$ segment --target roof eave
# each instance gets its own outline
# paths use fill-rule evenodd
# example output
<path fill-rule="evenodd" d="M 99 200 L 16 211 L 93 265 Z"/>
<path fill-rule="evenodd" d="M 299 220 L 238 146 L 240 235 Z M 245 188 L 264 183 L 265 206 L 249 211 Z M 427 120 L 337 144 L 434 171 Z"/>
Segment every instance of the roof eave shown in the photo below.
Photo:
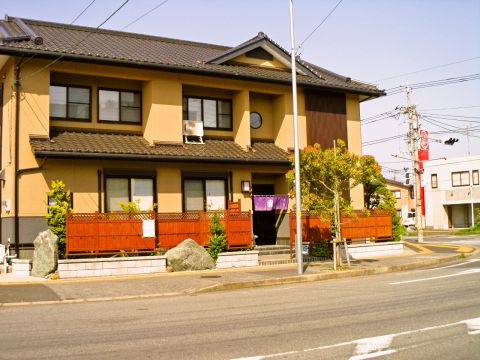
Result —
<path fill-rule="evenodd" d="M 61 158 L 65 159 L 69 158 L 82 159 L 122 160 L 139 160 L 148 161 L 171 162 L 196 162 L 217 163 L 244 164 L 267 165 L 275 165 L 290 166 L 291 164 L 290 160 L 276 159 L 260 159 L 230 158 L 220 157 L 216 158 L 212 157 L 204 158 L 196 156 L 182 156 L 160 155 L 136 154 L 121 154 L 99 153 L 70 152 L 40 150 L 38 151 L 34 151 L 35 157 L 48 158 Z"/>

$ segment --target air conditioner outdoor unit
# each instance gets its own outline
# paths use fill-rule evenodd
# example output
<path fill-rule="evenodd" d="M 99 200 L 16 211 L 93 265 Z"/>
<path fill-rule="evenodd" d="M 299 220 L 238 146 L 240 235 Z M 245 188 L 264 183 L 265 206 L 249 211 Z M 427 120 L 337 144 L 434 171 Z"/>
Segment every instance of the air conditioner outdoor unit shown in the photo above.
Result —
<path fill-rule="evenodd" d="M 199 121 L 189 120 L 184 120 L 183 123 L 183 132 L 185 143 L 203 143 L 203 122 Z M 192 137 L 197 139 L 199 141 L 189 141 L 189 138 L 193 138 Z"/>

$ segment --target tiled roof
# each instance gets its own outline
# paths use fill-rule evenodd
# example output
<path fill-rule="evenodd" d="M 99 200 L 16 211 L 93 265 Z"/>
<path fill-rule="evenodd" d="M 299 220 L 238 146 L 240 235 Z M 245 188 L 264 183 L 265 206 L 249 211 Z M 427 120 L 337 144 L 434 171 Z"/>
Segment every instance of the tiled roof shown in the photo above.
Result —
<path fill-rule="evenodd" d="M 14 18 L 9 17 L 5 20 L 0 20 L 0 33 L 2 41 L 0 45 L 0 54 L 36 54 L 40 56 L 56 57 L 61 56 L 66 60 L 71 59 L 128 65 L 132 66 L 158 68 L 176 71 L 207 74 L 264 81 L 288 83 L 292 80 L 289 72 L 273 69 L 233 64 L 214 64 L 207 61 L 220 57 L 233 49 L 229 47 L 146 35 L 145 35 L 33 20 L 21 19 L 27 28 L 27 32 L 21 29 Z M 328 72 L 318 68 L 312 73 L 297 76 L 297 84 L 310 87 L 338 89 L 344 91 L 350 91 L 373 96 L 380 96 L 385 94 L 374 85 L 346 80 L 347 78 Z M 29 35 L 31 40 L 22 40 L 21 36 Z M 247 44 L 258 40 L 258 36 L 246 42 Z M 303 66 L 306 62 L 300 61 Z M 20 40 L 14 39 L 20 36 Z M 269 39 L 277 47 L 279 46 Z"/>
<path fill-rule="evenodd" d="M 31 138 L 30 142 L 36 157 L 81 158 L 126 159 L 165 161 L 182 161 L 267 164 L 290 165 L 289 154 L 271 142 L 258 142 L 254 143 L 251 150 L 244 150 L 232 140 L 205 140 L 205 144 L 165 145 L 156 145 L 152 146 L 140 135 L 101 133 L 60 130 L 52 132 L 50 139 Z"/>

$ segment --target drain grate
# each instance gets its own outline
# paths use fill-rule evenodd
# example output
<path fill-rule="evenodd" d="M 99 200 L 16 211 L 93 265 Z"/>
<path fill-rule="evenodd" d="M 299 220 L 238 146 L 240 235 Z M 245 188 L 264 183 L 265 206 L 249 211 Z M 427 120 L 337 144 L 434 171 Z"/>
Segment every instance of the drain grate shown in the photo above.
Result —
<path fill-rule="evenodd" d="M 199 277 L 201 278 L 221 278 L 221 275 L 203 275 L 201 276 Z"/>

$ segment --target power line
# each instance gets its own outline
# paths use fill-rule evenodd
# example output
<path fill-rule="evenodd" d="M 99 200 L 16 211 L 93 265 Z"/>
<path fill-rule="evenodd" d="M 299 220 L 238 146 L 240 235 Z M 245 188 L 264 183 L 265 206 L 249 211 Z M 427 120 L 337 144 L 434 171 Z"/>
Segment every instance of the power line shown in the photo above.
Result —
<path fill-rule="evenodd" d="M 88 4 L 86 8 L 84 8 L 84 10 L 79 14 L 78 14 L 70 24 L 71 25 L 75 23 L 90 7 L 94 4 L 96 0 L 92 0 L 89 5 Z"/>
<path fill-rule="evenodd" d="M 475 108 L 480 107 L 480 105 L 475 105 L 471 106 L 468 106 L 452 107 L 438 108 L 422 109 L 422 111 L 432 111 L 449 110 L 460 109 Z"/>
<path fill-rule="evenodd" d="M 131 0 L 127 0 L 119 7 L 108 17 L 99 25 L 95 28 L 98 29 L 102 26 L 109 20 L 119 11 Z"/>
<path fill-rule="evenodd" d="M 318 26 L 314 28 L 314 30 L 302 41 L 298 47 L 302 47 L 305 42 L 316 32 L 337 8 L 343 1 L 344 0 L 340 0 L 324 19 L 321 22 Z"/>
<path fill-rule="evenodd" d="M 422 69 L 415 71 L 401 74 L 381 79 L 373 81 L 376 82 L 383 81 L 397 78 L 405 76 L 431 70 L 449 66 L 469 61 L 475 60 L 480 58 L 480 55 L 476 57 L 470 58 L 449 63 L 431 67 Z"/>
<path fill-rule="evenodd" d="M 25 80 L 32 77 L 53 65 L 67 55 L 67 53 L 64 53 L 46 65 L 21 80 Z M 99 25 L 95 28 L 97 30 L 102 26 L 124 7 L 130 0 L 125 0 L 124 2 Z M 75 44 L 74 45 L 70 50 L 71 51 L 77 47 L 94 33 L 94 31 L 90 32 L 84 37 Z"/>
<path fill-rule="evenodd" d="M 388 142 L 394 140 L 400 139 L 401 138 L 405 136 L 403 135 L 396 135 L 394 136 L 381 138 L 369 141 L 362 143 L 362 146 L 367 146 L 376 145 L 384 142 Z"/>
<path fill-rule="evenodd" d="M 480 119 L 480 116 L 473 116 L 455 115 L 445 114 L 427 113 L 422 113 L 424 114 L 432 116 L 437 116 L 441 118 L 451 118 L 456 119 L 454 118 L 472 119 Z"/>
<path fill-rule="evenodd" d="M 462 76 L 443 79 L 436 80 L 425 82 L 417 83 L 410 85 L 410 89 L 418 89 L 446 85 L 463 82 L 476 80 L 480 80 L 480 74 L 472 74 L 470 75 L 466 75 Z M 386 90 L 388 96 L 398 94 L 403 92 L 406 86 L 405 85 L 401 85 Z"/>
<path fill-rule="evenodd" d="M 140 20 L 163 5 L 169 1 L 170 0 L 165 0 L 163 1 L 145 13 L 128 24 L 121 28 L 121 30 L 123 30 Z"/>
<path fill-rule="evenodd" d="M 93 4 L 96 0 L 92 0 L 89 5 L 82 10 L 74 19 L 70 24 L 71 25 L 75 23 L 78 18 L 80 18 Z M 37 54 L 35 53 L 25 61 L 21 64 L 24 65 L 30 61 L 34 58 L 35 58 Z"/>

